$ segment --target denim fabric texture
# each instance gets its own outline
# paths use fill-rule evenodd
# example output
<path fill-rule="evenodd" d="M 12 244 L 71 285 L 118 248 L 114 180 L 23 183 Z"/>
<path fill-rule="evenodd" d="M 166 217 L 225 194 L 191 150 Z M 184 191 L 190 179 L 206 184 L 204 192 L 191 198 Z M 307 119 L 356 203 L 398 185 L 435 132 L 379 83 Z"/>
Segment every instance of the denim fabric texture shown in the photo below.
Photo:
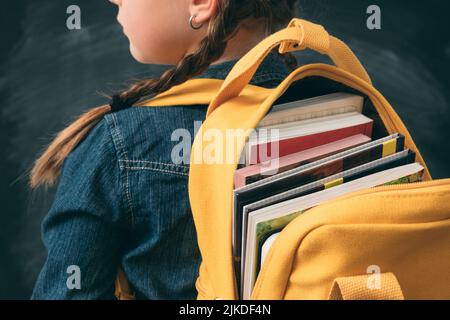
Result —
<path fill-rule="evenodd" d="M 195 284 L 201 259 L 188 197 L 189 164 L 174 164 L 171 159 L 172 148 L 180 142 L 171 140 L 174 129 L 188 129 L 194 140 L 194 121 L 204 121 L 207 105 L 154 107 L 132 107 L 105 115 L 69 156 L 64 163 L 53 203 L 42 224 L 42 238 L 48 252 L 48 256 L 35 285 L 31 299 L 114 299 L 114 283 L 118 267 L 122 267 L 138 299 L 195 299 L 197 294 Z M 279 55 L 273 51 L 267 56 L 251 81 L 255 85 L 270 88 L 279 84 L 290 72 Z M 210 66 L 207 71 L 195 78 L 225 79 L 237 59 Z M 76 278 L 80 274 L 78 288 Z"/>

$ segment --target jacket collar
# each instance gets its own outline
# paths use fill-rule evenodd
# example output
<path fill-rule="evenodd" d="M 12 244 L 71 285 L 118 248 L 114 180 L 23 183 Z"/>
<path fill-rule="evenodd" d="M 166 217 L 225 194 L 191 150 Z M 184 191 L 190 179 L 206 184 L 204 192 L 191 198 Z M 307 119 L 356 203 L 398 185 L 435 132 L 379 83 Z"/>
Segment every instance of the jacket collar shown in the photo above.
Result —
<path fill-rule="evenodd" d="M 272 51 L 268 55 L 263 61 L 258 69 L 255 74 L 250 83 L 255 85 L 266 82 L 271 81 L 282 81 L 289 75 L 290 71 L 278 53 Z M 195 76 L 195 78 L 225 79 L 228 74 L 234 66 L 238 61 L 238 59 L 235 59 L 227 61 L 214 65 L 210 65 L 207 70 L 200 75 Z"/>

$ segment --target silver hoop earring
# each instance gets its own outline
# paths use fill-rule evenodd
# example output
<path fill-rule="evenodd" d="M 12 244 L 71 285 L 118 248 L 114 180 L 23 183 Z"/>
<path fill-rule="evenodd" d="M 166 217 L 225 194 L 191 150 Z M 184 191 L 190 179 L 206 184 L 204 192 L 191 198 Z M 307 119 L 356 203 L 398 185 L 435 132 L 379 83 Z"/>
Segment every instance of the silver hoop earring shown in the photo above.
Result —
<path fill-rule="evenodd" d="M 191 16 L 189 20 L 189 23 L 192 29 L 197 30 L 203 27 L 203 24 L 199 25 L 200 26 L 195 26 L 194 24 L 194 20 L 197 16 L 197 14 L 195 14 Z"/>

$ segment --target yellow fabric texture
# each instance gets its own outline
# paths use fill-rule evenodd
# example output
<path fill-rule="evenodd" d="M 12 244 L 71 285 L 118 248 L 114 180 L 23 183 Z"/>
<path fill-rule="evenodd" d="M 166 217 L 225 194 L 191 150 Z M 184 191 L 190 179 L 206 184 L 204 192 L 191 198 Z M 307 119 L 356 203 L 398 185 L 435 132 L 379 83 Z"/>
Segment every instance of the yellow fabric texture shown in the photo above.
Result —
<path fill-rule="evenodd" d="M 368 83 L 371 83 L 369 76 L 357 58 L 350 49 L 341 41 L 329 35 L 323 27 L 301 19 L 293 19 L 288 27 L 268 37 L 256 46 L 237 62 L 225 80 L 221 88 L 215 98 L 211 101 L 207 115 L 209 115 L 220 105 L 234 97 L 238 96 L 250 81 L 261 63 L 273 48 L 280 44 L 279 52 L 282 53 L 298 50 L 309 49 L 328 55 L 339 68 L 355 75 Z"/>
<path fill-rule="evenodd" d="M 395 274 L 406 299 L 425 298 L 450 298 L 450 180 L 433 180 L 421 155 L 404 124 L 389 103 L 372 85 L 369 77 L 359 61 L 343 42 L 329 35 L 322 27 L 300 19 L 294 19 L 287 28 L 267 38 L 253 49 L 236 64 L 225 80 L 195 79 L 173 88 L 163 95 L 141 104 L 141 106 L 167 106 L 210 102 L 206 119 L 194 142 L 191 158 L 189 182 L 189 195 L 202 260 L 196 285 L 199 299 L 237 299 L 232 253 L 232 206 L 233 178 L 239 159 L 239 152 L 229 162 L 212 164 L 199 162 L 195 157 L 202 154 L 208 146 L 201 133 L 212 129 L 226 137 L 227 129 L 250 130 L 255 128 L 278 98 L 296 81 L 313 76 L 324 77 L 341 83 L 362 93 L 370 99 L 389 133 L 399 132 L 404 135 L 406 147 L 416 152 L 416 159 L 425 168 L 424 182 L 408 185 L 375 188 L 330 201 L 308 211 L 291 222 L 281 233 L 271 248 L 258 278 L 251 299 L 327 299 L 335 279 L 365 275 L 369 265 L 376 265 L 382 272 Z M 313 64 L 300 67 L 291 73 L 276 89 L 265 89 L 248 84 L 264 57 L 278 44 L 281 52 L 308 48 L 329 55 L 336 65 Z M 236 149 L 242 152 L 247 135 L 236 140 Z M 220 152 L 227 153 L 225 144 Z"/>
<path fill-rule="evenodd" d="M 367 268 L 373 265 L 378 267 L 381 272 L 391 272 L 395 274 L 402 289 L 405 299 L 450 299 L 450 254 L 449 250 L 450 236 L 450 180 L 446 179 L 406 185 L 375 188 L 339 198 L 312 209 L 290 223 L 276 240 L 266 259 L 253 292 L 253 299 L 326 299 L 335 278 L 367 274 Z"/>
<path fill-rule="evenodd" d="M 404 297 L 398 281 L 393 273 L 383 273 L 379 275 L 379 286 L 373 285 L 371 279 L 378 275 L 367 275 L 344 277 L 335 279 L 329 296 L 329 300 L 404 300 Z"/>

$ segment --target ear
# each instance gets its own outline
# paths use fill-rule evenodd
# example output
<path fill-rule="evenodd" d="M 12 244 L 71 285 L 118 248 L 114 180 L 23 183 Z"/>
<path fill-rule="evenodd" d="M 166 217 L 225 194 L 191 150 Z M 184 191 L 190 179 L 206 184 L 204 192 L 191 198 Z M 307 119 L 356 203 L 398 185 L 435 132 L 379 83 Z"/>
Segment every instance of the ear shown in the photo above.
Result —
<path fill-rule="evenodd" d="M 189 6 L 190 15 L 196 15 L 195 20 L 194 19 L 195 24 L 202 24 L 208 22 L 211 18 L 215 16 L 218 9 L 218 2 L 221 0 L 189 0 L 190 3 Z"/>

